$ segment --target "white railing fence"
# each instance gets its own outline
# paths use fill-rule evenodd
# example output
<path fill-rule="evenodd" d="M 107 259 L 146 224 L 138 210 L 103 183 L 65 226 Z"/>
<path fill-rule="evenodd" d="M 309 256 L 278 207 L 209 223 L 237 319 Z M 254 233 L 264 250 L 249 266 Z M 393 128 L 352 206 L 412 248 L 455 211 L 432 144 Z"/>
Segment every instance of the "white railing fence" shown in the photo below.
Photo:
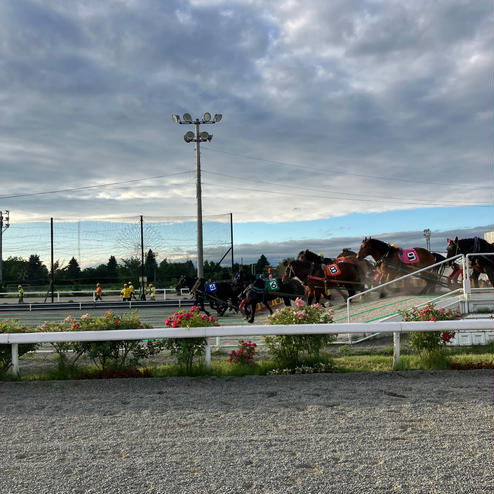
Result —
<path fill-rule="evenodd" d="M 318 334 L 337 334 L 374 332 L 375 333 L 394 333 L 394 353 L 393 362 L 395 367 L 398 363 L 400 358 L 400 333 L 423 331 L 485 331 L 494 332 L 494 319 L 471 319 L 464 320 L 413 322 L 349 323 L 286 325 L 263 326 L 265 325 L 214 327 L 202 327 L 186 329 L 181 328 L 175 329 L 164 328 L 96 331 L 61 332 L 13 333 L 0 334 L 0 344 L 10 344 L 12 349 L 12 371 L 14 375 L 19 375 L 18 344 L 91 341 L 140 340 L 154 339 L 207 337 L 206 353 L 205 357 L 207 369 L 211 367 L 211 338 L 231 336 L 241 337 L 248 336 Z"/>

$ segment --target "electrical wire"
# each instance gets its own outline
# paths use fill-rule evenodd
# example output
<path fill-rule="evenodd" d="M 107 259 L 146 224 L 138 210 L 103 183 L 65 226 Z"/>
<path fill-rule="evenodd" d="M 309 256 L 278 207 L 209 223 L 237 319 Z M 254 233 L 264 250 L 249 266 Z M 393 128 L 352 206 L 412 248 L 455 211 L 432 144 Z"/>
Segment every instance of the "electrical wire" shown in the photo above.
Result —
<path fill-rule="evenodd" d="M 62 189 L 33 193 L 20 194 L 4 196 L 0 196 L 0 199 L 7 199 L 25 197 L 35 196 L 65 192 L 68 192 L 84 190 L 96 188 L 107 187 L 118 185 L 122 185 L 127 184 L 144 181 L 152 179 L 169 177 L 177 175 L 193 173 L 193 170 L 188 170 L 190 171 L 177 172 L 165 175 L 161 175 L 149 177 L 118 182 L 108 183 L 90 186 Z"/>
<path fill-rule="evenodd" d="M 269 163 L 300 169 L 309 170 L 314 173 L 316 172 L 323 173 L 329 173 L 337 175 L 346 175 L 381 180 L 411 183 L 417 183 L 437 185 L 453 186 L 461 188 L 471 188 L 475 189 L 486 188 L 492 188 L 492 185 L 481 185 L 483 186 L 461 184 L 457 183 L 434 182 L 430 181 L 420 181 L 413 179 L 403 179 L 380 176 L 361 174 L 353 173 L 340 169 L 336 169 L 326 168 L 322 169 L 311 166 L 307 166 L 275 160 L 256 157 L 251 157 L 237 154 L 223 150 L 221 150 L 216 147 L 211 147 L 203 145 L 200 149 L 206 149 L 215 152 L 249 160 Z"/>

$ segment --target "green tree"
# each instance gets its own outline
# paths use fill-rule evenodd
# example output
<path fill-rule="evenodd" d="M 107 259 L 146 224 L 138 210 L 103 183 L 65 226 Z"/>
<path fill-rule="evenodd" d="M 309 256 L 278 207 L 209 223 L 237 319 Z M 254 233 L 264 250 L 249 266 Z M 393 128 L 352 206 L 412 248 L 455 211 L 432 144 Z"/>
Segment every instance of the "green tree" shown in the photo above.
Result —
<path fill-rule="evenodd" d="M 3 261 L 3 275 L 4 283 L 24 283 L 27 278 L 27 271 L 28 261 L 20 257 L 9 257 Z"/>
<path fill-rule="evenodd" d="M 267 268 L 270 264 L 266 257 L 262 254 L 257 262 L 255 267 L 256 273 L 257 274 L 267 274 Z"/>
<path fill-rule="evenodd" d="M 135 257 L 131 257 L 127 259 L 122 259 L 122 263 L 118 269 L 118 274 L 119 280 L 123 283 L 127 283 L 128 281 L 132 281 L 136 289 L 137 287 L 137 281 L 141 273 L 141 259 Z"/>
<path fill-rule="evenodd" d="M 156 282 L 156 278 L 158 270 L 158 266 L 154 252 L 150 248 L 146 255 L 145 260 L 145 274 L 147 278 L 148 282 Z"/>
<path fill-rule="evenodd" d="M 106 266 L 107 268 L 107 281 L 112 282 L 117 282 L 118 280 L 118 264 L 116 258 L 112 255 L 110 257 Z"/>
<path fill-rule="evenodd" d="M 46 284 L 48 281 L 48 270 L 45 265 L 41 261 L 39 255 L 35 254 L 31 254 L 29 258 L 27 266 L 27 281 L 33 284 Z"/>
<path fill-rule="evenodd" d="M 69 262 L 67 268 L 67 275 L 69 280 L 74 283 L 80 280 L 81 270 L 78 261 L 74 258 L 76 257 L 72 257 Z"/>

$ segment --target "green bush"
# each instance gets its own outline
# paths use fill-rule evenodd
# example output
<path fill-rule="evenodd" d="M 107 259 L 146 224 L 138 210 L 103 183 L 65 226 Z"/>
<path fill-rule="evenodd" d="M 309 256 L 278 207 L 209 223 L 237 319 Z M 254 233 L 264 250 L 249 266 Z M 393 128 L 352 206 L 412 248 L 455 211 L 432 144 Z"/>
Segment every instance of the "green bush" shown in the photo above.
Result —
<path fill-rule="evenodd" d="M 269 351 L 278 363 L 280 367 L 294 368 L 301 365 L 304 354 L 310 358 L 316 358 L 320 355 L 320 351 L 336 339 L 336 335 L 330 334 L 308 334 L 306 335 L 284 335 L 266 336 L 264 339 Z M 318 304 L 314 305 L 304 305 L 302 300 L 297 298 L 295 302 L 297 307 L 284 307 L 268 317 L 269 323 L 273 325 L 333 323 L 332 311 L 326 309 Z"/>
<path fill-rule="evenodd" d="M 207 341 L 205 338 L 170 338 L 165 340 L 165 345 L 176 358 L 179 365 L 184 367 L 187 374 L 191 373 L 194 358 L 204 354 Z M 219 326 L 218 320 L 212 316 L 208 316 L 201 313 L 198 307 L 193 306 L 189 311 L 181 310 L 168 317 L 165 323 L 165 327 L 170 328 L 180 328 L 203 327 Z"/>
<path fill-rule="evenodd" d="M 432 331 L 430 332 L 413 332 L 409 334 L 409 346 L 417 353 L 424 352 L 434 352 L 442 348 L 453 338 L 455 333 L 450 331 Z M 460 319 L 461 315 L 460 311 L 455 311 L 444 309 L 437 309 L 434 303 L 428 303 L 425 307 L 420 310 L 415 307 L 408 310 L 398 311 L 404 321 L 427 321 L 450 320 Z"/>
<path fill-rule="evenodd" d="M 445 345 L 454 337 L 455 333 L 451 331 L 432 331 L 428 332 L 413 332 L 409 334 L 408 342 L 413 351 L 416 353 L 422 365 L 426 369 L 445 369 L 449 367 L 449 362 L 445 350 Z M 428 303 L 425 307 L 420 310 L 415 307 L 411 309 L 399 312 L 404 321 L 425 321 L 454 320 L 461 317 L 461 312 L 437 308 L 434 303 Z"/>
<path fill-rule="evenodd" d="M 36 330 L 21 324 L 16 320 L 11 320 L 7 319 L 5 320 L 0 320 L 0 333 L 24 333 L 35 332 Z M 0 373 L 6 373 L 12 364 L 12 348 L 11 344 L 0 344 Z M 35 344 L 18 344 L 18 353 L 19 357 L 27 353 L 36 349 L 37 345 Z"/>
<path fill-rule="evenodd" d="M 165 345 L 163 340 L 151 340 L 143 342 L 138 340 L 120 340 L 118 341 L 76 342 L 72 343 L 74 352 L 85 355 L 102 369 L 120 369 L 128 367 L 136 368 L 141 360 L 162 351 Z M 78 321 L 69 317 L 65 321 L 72 325 L 71 330 L 76 331 L 100 331 L 120 329 L 141 329 L 151 327 L 140 321 L 137 311 L 117 315 L 109 310 L 104 316 L 94 317 L 84 314 Z"/>

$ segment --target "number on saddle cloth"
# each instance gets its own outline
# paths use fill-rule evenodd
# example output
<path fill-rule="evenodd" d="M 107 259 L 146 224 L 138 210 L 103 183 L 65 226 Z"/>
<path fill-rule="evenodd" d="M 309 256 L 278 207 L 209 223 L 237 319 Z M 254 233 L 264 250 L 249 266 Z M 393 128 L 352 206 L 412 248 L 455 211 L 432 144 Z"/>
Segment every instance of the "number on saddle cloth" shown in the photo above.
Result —
<path fill-rule="evenodd" d="M 411 264 L 418 263 L 420 260 L 418 254 L 414 248 L 409 248 L 407 249 L 403 249 L 398 253 L 398 257 L 400 261 L 406 264 Z"/>
<path fill-rule="evenodd" d="M 266 283 L 267 290 L 270 291 L 279 291 L 279 286 L 276 280 L 268 280 Z"/>
<path fill-rule="evenodd" d="M 210 282 L 212 283 L 206 283 L 206 292 L 210 293 L 214 293 L 218 291 L 217 286 L 215 282 Z"/>
<path fill-rule="evenodd" d="M 326 272 L 327 276 L 336 276 L 341 275 L 341 271 L 338 265 L 336 264 L 331 264 L 326 267 Z"/>

